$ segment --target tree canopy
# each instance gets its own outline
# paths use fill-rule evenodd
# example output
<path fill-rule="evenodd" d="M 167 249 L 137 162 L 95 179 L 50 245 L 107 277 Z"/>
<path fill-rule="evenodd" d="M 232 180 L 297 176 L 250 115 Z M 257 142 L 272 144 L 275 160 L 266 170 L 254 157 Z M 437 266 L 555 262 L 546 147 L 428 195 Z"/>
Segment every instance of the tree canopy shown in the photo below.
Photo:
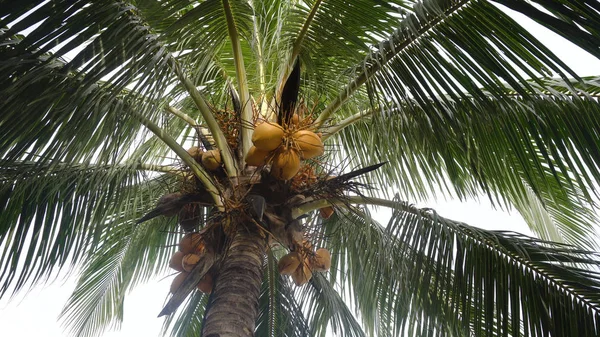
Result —
<path fill-rule="evenodd" d="M 81 267 L 80 280 L 62 315 L 74 335 L 92 336 L 123 317 L 123 299 L 130 288 L 165 270 L 183 231 L 224 231 L 212 259 L 226 264 L 231 243 L 243 232 L 237 218 L 250 219 L 264 235 L 255 336 L 323 336 L 329 329 L 341 336 L 554 335 L 600 335 L 600 276 L 598 272 L 598 179 L 600 175 L 600 76 L 582 78 L 505 12 L 507 8 L 523 14 L 595 56 L 600 58 L 600 4 L 592 0 L 434 0 L 412 1 L 388 0 L 145 0 L 3 1 L 0 7 L 0 257 L 0 297 L 47 278 L 54 270 Z M 483 230 L 439 216 L 434 210 L 414 208 L 411 203 L 437 194 L 463 199 L 484 195 L 497 207 L 518 210 L 538 238 L 508 232 Z M 295 143 L 297 129 L 313 132 L 324 145 L 324 154 L 310 159 L 300 151 L 301 169 L 288 178 L 276 173 L 273 156 L 258 165 L 247 165 L 247 155 L 256 144 L 252 132 L 263 120 L 282 127 L 285 141 Z M 316 247 L 325 247 L 332 253 L 329 273 L 314 272 L 307 285 L 295 286 L 276 264 L 288 250 L 296 251 L 302 240 L 282 241 L 275 229 L 287 235 L 295 228 Z M 166 322 L 166 330 L 176 336 L 202 335 L 205 314 L 217 300 L 195 290 Z M 185 228 L 183 221 L 159 217 L 138 223 L 168 193 L 181 193 L 200 206 L 193 227 Z M 186 148 L 193 146 L 218 153 L 221 159 L 214 170 Z M 368 205 L 390 207 L 394 213 L 386 225 L 371 218 Z M 235 193 L 241 186 L 262 198 L 264 205 Z M 319 210 L 333 205 L 336 212 L 329 218 L 319 215 Z M 271 151 L 271 156 L 288 151 L 286 143 Z M 291 127 L 294 112 L 302 121 Z"/>

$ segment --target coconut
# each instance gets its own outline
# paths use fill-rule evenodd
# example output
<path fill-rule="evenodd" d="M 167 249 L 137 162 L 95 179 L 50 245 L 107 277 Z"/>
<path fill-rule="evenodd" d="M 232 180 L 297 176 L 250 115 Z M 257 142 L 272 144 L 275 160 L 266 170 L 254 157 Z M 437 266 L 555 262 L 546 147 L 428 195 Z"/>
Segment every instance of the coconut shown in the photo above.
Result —
<path fill-rule="evenodd" d="M 175 293 L 180 287 L 186 278 L 188 274 L 189 273 L 183 272 L 179 274 L 173 279 L 173 280 L 170 287 L 170 291 L 171 293 Z"/>
<path fill-rule="evenodd" d="M 312 276 L 312 272 L 309 267 L 307 263 L 302 263 L 292 274 L 291 276 L 294 282 L 297 286 L 301 286 L 305 284 L 310 280 Z"/>
<path fill-rule="evenodd" d="M 313 271 L 315 271 L 324 272 L 329 270 L 331 266 L 331 257 L 330 253 L 327 249 L 323 248 L 320 248 L 315 252 L 315 256 L 311 260 L 311 266 Z"/>
<path fill-rule="evenodd" d="M 296 252 L 290 252 L 281 258 L 278 263 L 278 270 L 281 275 L 291 275 L 299 267 L 301 260 L 300 255 Z"/>
<path fill-rule="evenodd" d="M 202 237 L 199 233 L 189 233 L 182 238 L 179 243 L 179 250 L 184 254 L 196 253 L 197 252 L 202 252 L 204 248 L 204 243 Z"/>
<path fill-rule="evenodd" d="M 283 140 L 284 132 L 283 128 L 279 125 L 275 123 L 265 122 L 255 127 L 252 137 L 252 142 L 258 149 L 269 152 L 274 150 L 281 145 Z"/>
<path fill-rule="evenodd" d="M 320 211 L 320 216 L 324 219 L 328 219 L 332 216 L 334 212 L 334 208 L 331 206 L 329 206 L 327 207 L 322 208 L 318 211 Z"/>
<path fill-rule="evenodd" d="M 212 150 L 204 152 L 202 156 L 202 165 L 206 168 L 211 171 L 214 171 L 218 169 L 221 165 L 221 156 L 219 150 L 214 149 L 216 150 Z"/>
<path fill-rule="evenodd" d="M 275 154 L 272 165 L 271 170 L 271 174 L 278 179 L 283 180 L 288 180 L 297 174 L 300 168 L 300 158 L 296 151 L 292 149 L 287 148 Z"/>
<path fill-rule="evenodd" d="M 196 162 L 201 162 L 203 153 L 203 150 L 196 146 L 193 146 L 187 150 L 188 154 L 196 160 Z"/>
<path fill-rule="evenodd" d="M 185 254 L 183 252 L 177 251 L 172 256 L 169 262 L 169 267 L 175 270 L 180 272 L 184 271 L 182 264 L 182 260 Z"/>
<path fill-rule="evenodd" d="M 194 268 L 196 264 L 200 261 L 201 257 L 200 255 L 194 253 L 190 253 L 185 255 L 184 256 L 181 263 L 184 270 L 184 271 L 189 272 Z"/>
<path fill-rule="evenodd" d="M 300 149 L 300 153 L 303 159 L 310 159 L 322 155 L 324 152 L 324 146 L 319 136 L 311 131 L 305 130 L 301 130 L 294 133 L 292 137 L 295 143 Z"/>
<path fill-rule="evenodd" d="M 267 156 L 268 156 L 269 152 L 258 149 L 256 146 L 252 146 L 249 150 L 248 154 L 246 156 L 245 160 L 248 166 L 260 166 L 265 165 Z"/>
<path fill-rule="evenodd" d="M 213 289 L 214 283 L 213 277 L 212 277 L 210 273 L 206 273 L 203 277 L 199 282 L 197 286 L 197 287 L 201 292 L 206 293 L 211 293 Z"/>

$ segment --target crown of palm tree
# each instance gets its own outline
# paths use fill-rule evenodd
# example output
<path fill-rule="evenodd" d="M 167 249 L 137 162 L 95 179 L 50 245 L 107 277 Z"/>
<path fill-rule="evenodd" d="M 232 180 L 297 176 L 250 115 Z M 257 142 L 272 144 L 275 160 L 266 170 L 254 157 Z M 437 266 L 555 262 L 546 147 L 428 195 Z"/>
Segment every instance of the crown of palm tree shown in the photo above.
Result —
<path fill-rule="evenodd" d="M 328 330 L 342 336 L 521 336 L 597 336 L 600 332 L 600 282 L 597 233 L 597 182 L 600 177 L 600 77 L 581 78 L 506 13 L 506 8 L 519 12 L 600 58 L 600 5 L 597 1 L 521 0 L 350 0 L 202 0 L 6 1 L 0 7 L 0 290 L 0 296 L 46 279 L 57 269 L 81 267 L 80 280 L 62 315 L 75 336 L 90 336 L 122 320 L 124 295 L 135 285 L 165 271 L 185 231 L 202 239 L 202 251 L 164 308 L 166 332 L 180 336 L 323 336 Z M 487 231 L 444 218 L 429 209 L 419 209 L 402 200 L 423 200 L 439 192 L 462 199 L 486 194 L 495 206 L 518 210 L 539 239 L 504 231 Z M 264 120 L 283 134 L 272 149 L 263 148 L 254 129 Z M 389 224 L 379 223 L 369 215 L 369 204 L 393 209 Z M 300 261 L 290 280 L 281 265 L 295 253 Z M 321 268 L 317 246 L 331 252 L 331 269 Z M 208 275 L 213 279 L 211 295 L 193 289 Z M 255 167 L 247 155 L 252 151 L 263 151 Z M 300 131 L 316 142 L 310 150 Z"/>

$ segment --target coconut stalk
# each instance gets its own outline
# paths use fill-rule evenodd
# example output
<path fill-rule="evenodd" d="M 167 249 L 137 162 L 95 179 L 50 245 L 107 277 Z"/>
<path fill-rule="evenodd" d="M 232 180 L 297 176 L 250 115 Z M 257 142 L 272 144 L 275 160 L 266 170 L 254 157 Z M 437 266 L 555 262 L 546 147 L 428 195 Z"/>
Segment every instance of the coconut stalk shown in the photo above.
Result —
<path fill-rule="evenodd" d="M 350 204 L 359 204 L 401 209 L 408 212 L 414 213 L 414 210 L 408 207 L 403 206 L 400 202 L 378 198 L 374 198 L 359 196 L 348 196 L 350 197 L 312 200 L 291 209 L 291 216 L 294 220 L 303 215 L 322 208 L 330 206 L 344 206 Z"/>

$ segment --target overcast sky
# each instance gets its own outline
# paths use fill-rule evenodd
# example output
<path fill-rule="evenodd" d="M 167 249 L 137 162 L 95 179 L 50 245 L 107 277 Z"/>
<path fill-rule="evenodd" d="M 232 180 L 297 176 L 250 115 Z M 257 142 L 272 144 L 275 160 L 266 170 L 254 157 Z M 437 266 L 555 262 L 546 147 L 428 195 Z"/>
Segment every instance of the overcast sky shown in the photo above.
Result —
<path fill-rule="evenodd" d="M 75 278 L 68 278 L 64 280 L 59 280 L 49 285 L 36 287 L 27 294 L 23 293 L 11 300 L 7 298 L 0 299 L 0 329 L 2 336 L 18 336 L 55 337 L 67 336 L 56 319 L 75 285 Z M 157 318 L 169 288 L 171 278 L 164 279 L 158 278 L 138 287 L 126 297 L 124 322 L 121 330 L 105 332 L 104 337 L 158 336 L 163 320 Z M 433 201 L 419 204 L 420 207 L 431 207 L 444 217 L 465 222 L 472 225 L 488 229 L 497 229 L 512 230 L 531 235 L 519 215 L 492 210 L 486 199 L 482 197 L 481 202 L 475 201 L 463 203 L 456 201 Z M 523 20 L 518 13 L 515 17 L 533 34 L 549 47 L 581 76 L 600 75 L 600 61 L 584 52 L 567 41 L 555 35 L 527 19 Z M 386 222 L 385 218 L 380 221 Z"/>

